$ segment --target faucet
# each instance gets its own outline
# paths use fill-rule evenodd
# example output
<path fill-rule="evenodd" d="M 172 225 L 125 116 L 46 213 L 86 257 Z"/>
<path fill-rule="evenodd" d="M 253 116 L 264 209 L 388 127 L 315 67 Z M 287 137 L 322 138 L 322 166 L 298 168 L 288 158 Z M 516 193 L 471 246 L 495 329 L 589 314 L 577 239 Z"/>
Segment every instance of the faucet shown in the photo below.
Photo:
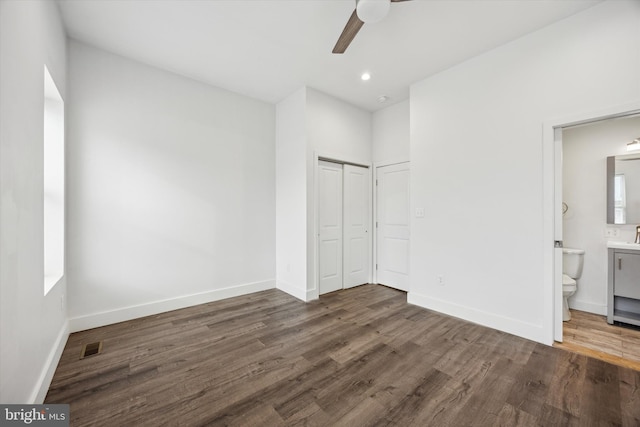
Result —
<path fill-rule="evenodd" d="M 640 225 L 636 227 L 636 235 L 634 243 L 640 244 Z"/>

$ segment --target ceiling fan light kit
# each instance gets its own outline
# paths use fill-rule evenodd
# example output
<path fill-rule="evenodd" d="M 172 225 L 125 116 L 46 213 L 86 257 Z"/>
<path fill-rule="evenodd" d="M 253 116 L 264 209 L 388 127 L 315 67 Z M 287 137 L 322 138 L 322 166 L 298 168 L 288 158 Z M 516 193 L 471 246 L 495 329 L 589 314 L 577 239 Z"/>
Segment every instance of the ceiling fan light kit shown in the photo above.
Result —
<path fill-rule="evenodd" d="M 375 23 L 380 21 L 388 14 L 390 6 L 391 0 L 357 0 L 356 5 L 356 10 L 358 18 L 365 23 Z"/>
<path fill-rule="evenodd" d="M 339 38 L 332 51 L 335 55 L 344 53 L 358 32 L 365 23 L 374 23 L 380 21 L 388 14 L 391 3 L 398 3 L 410 0 L 356 0 L 356 8 L 352 13 Z"/>

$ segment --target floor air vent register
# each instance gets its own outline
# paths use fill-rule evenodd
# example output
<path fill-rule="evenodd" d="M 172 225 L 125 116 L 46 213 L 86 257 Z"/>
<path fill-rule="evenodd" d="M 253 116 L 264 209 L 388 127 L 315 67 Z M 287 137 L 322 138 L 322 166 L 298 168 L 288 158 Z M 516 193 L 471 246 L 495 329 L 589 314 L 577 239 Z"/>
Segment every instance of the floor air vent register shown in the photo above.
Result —
<path fill-rule="evenodd" d="M 87 343 L 89 344 L 84 344 L 81 351 L 80 359 L 82 359 L 99 354 L 102 352 L 103 342 L 101 341 L 97 341 L 99 342 Z"/>

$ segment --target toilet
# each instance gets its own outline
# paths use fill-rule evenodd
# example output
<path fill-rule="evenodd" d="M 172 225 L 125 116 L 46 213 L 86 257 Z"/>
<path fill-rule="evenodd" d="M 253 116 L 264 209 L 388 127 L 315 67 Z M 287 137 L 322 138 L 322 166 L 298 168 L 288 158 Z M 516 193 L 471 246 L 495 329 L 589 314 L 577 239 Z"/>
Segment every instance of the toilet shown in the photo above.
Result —
<path fill-rule="evenodd" d="M 584 250 L 571 248 L 563 248 L 563 321 L 567 321 L 571 319 L 568 303 L 568 298 L 576 292 L 577 288 L 577 281 L 581 276 L 583 268 Z"/>

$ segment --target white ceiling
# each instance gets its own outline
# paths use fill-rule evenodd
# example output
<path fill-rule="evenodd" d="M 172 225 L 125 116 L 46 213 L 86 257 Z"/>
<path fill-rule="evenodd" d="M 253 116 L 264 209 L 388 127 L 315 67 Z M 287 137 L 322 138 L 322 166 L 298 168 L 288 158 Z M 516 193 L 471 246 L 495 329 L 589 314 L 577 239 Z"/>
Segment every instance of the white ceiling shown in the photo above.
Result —
<path fill-rule="evenodd" d="M 219 87 L 275 104 L 305 84 L 373 112 L 408 97 L 409 85 L 472 57 L 597 4 L 600 0 L 416 0 L 392 4 L 389 15 L 377 24 L 365 24 L 345 54 L 336 56 L 331 51 L 355 6 L 354 0 L 58 0 L 69 36 L 100 48 Z M 363 83 L 359 77 L 363 71 L 370 71 L 372 79 Z M 376 101 L 382 94 L 391 98 L 386 104 L 380 104 Z"/>

